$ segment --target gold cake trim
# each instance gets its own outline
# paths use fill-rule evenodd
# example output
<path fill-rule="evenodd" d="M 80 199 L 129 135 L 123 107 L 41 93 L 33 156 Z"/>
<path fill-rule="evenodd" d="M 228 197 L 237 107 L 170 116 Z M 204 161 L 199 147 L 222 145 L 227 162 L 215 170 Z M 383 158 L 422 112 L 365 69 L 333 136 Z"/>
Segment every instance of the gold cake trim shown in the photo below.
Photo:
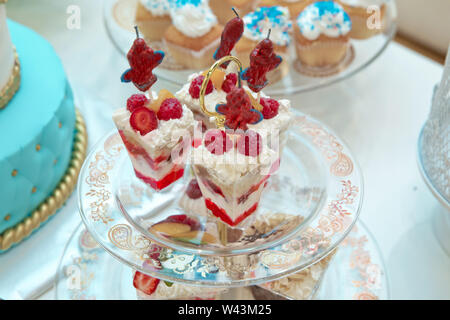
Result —
<path fill-rule="evenodd" d="M 35 209 L 31 215 L 12 227 L 4 231 L 0 236 L 0 251 L 9 249 L 13 245 L 18 243 L 28 236 L 59 209 L 70 196 L 76 185 L 82 165 L 86 156 L 88 138 L 84 120 L 80 112 L 76 108 L 76 122 L 75 126 L 76 132 L 74 140 L 74 145 L 70 162 L 68 167 L 64 175 L 57 186 L 53 191 L 51 195 L 47 198 Z"/>
<path fill-rule="evenodd" d="M 15 57 L 15 62 L 12 71 L 11 75 L 5 87 L 0 90 L 0 110 L 5 108 L 8 103 L 13 97 L 18 90 L 20 86 L 21 78 L 20 67 L 20 63 L 18 55 L 14 47 Z"/>

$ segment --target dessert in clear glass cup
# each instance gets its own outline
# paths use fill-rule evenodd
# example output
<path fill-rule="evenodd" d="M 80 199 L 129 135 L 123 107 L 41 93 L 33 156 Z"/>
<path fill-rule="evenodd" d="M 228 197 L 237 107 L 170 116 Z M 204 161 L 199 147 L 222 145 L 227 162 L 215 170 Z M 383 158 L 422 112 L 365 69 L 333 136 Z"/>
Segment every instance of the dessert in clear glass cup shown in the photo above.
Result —
<path fill-rule="evenodd" d="M 113 119 L 127 150 L 134 169 L 135 175 L 142 181 L 156 190 L 163 190 L 182 177 L 184 173 L 185 158 L 190 146 L 190 138 L 192 134 L 194 125 L 193 113 L 185 106 L 181 104 L 168 90 L 162 90 L 158 93 L 149 90 L 157 79 L 151 70 L 161 63 L 164 57 L 164 53 L 160 51 L 153 51 L 137 33 L 137 38 L 128 54 L 128 59 L 131 68 L 122 75 L 122 82 L 133 82 L 138 89 L 147 94 L 134 94 L 127 101 L 127 106 L 114 112 Z"/>
<path fill-rule="evenodd" d="M 227 62 L 234 62 L 242 69 L 241 63 L 236 57 L 226 56 L 215 63 L 207 73 L 203 80 L 199 98 L 200 107 L 203 113 L 210 117 L 215 117 L 217 128 L 207 130 L 199 144 L 194 146 L 191 159 L 191 164 L 209 212 L 227 225 L 233 227 L 240 224 L 257 210 L 262 193 L 270 176 L 276 172 L 279 166 L 280 159 L 279 140 L 279 129 L 288 130 L 291 118 L 289 117 L 280 122 L 271 119 L 278 116 L 279 102 L 273 99 L 265 98 L 260 99 L 260 91 L 267 82 L 265 75 L 270 69 L 256 70 L 260 65 L 253 65 L 244 71 L 239 70 L 238 75 L 247 75 L 246 79 L 249 87 L 256 94 L 256 98 L 242 87 L 241 78 L 237 83 L 237 87 L 231 88 L 227 94 L 225 103 L 216 105 L 214 113 L 205 105 L 205 94 L 208 88 L 210 78 L 218 68 Z M 280 58 L 273 53 L 273 46 L 270 51 L 258 44 L 256 57 L 270 64 L 272 58 Z M 267 120 L 273 126 L 264 127 Z M 259 101 L 264 101 L 265 109 Z M 271 46 L 270 40 L 266 39 L 267 43 Z"/>

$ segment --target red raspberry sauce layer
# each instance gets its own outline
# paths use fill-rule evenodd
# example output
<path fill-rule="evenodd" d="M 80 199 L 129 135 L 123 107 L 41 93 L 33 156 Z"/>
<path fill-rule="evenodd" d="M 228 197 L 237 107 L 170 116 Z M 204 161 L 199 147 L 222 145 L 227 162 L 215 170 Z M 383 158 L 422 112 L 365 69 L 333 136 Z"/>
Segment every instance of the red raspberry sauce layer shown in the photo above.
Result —
<path fill-rule="evenodd" d="M 135 173 L 137 177 L 146 183 L 150 185 L 153 189 L 157 190 L 161 190 L 165 188 L 182 177 L 184 173 L 184 168 L 181 168 L 177 167 L 172 171 L 165 176 L 165 177 L 158 181 L 150 177 L 148 177 L 144 175 L 135 169 Z"/>
<path fill-rule="evenodd" d="M 258 202 L 256 203 L 250 208 L 242 214 L 241 215 L 237 217 L 237 219 L 233 221 L 228 215 L 225 210 L 219 207 L 210 199 L 206 198 L 205 201 L 206 207 L 211 211 L 213 215 L 220 219 L 224 222 L 231 226 L 235 226 L 239 224 L 243 220 L 254 212 L 255 212 L 258 207 Z"/>
<path fill-rule="evenodd" d="M 151 158 L 145 150 L 145 149 L 140 146 L 133 144 L 127 140 L 127 139 L 123 133 L 123 131 L 119 131 L 119 133 L 126 148 L 129 153 L 136 157 L 139 155 L 141 155 L 152 169 L 154 170 L 158 170 L 159 166 L 158 165 L 162 162 L 170 158 L 169 157 L 169 156 L 162 155 L 155 159 Z"/>

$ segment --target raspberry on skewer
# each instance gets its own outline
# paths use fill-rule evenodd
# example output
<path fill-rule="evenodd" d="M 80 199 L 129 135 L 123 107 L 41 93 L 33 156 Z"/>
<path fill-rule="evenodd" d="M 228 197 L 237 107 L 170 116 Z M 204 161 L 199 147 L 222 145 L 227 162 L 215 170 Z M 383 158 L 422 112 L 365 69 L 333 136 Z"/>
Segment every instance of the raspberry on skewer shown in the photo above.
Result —
<path fill-rule="evenodd" d="M 161 63 L 164 57 L 164 52 L 160 51 L 154 51 L 146 44 L 145 40 L 139 37 L 138 27 L 135 27 L 137 37 L 127 55 L 127 58 L 129 62 L 130 68 L 123 73 L 121 77 L 121 82 L 132 82 L 139 90 L 144 92 L 150 89 L 151 86 L 157 81 L 157 77 L 152 73 L 153 69 Z"/>
<path fill-rule="evenodd" d="M 225 26 L 222 33 L 221 37 L 221 41 L 219 46 L 213 56 L 214 59 L 217 60 L 229 55 L 234 47 L 241 37 L 244 31 L 244 23 L 237 13 L 233 7 L 232 9 L 236 16 L 236 17 L 229 21 Z M 230 62 L 226 62 L 221 65 L 222 68 L 226 68 L 229 63 Z"/>
<path fill-rule="evenodd" d="M 220 104 L 216 106 L 216 111 L 221 114 L 225 115 L 225 125 L 227 128 L 235 130 L 240 129 L 244 130 L 244 131 L 248 129 L 248 124 L 255 124 L 259 122 L 264 118 L 261 112 L 253 108 L 251 101 L 248 95 L 243 88 L 235 87 L 226 95 L 226 104 Z"/>
<path fill-rule="evenodd" d="M 257 92 L 261 91 L 268 83 L 266 76 L 268 72 L 273 70 L 282 62 L 282 58 L 274 52 L 273 47 L 273 42 L 269 39 L 271 30 L 269 28 L 269 32 L 267 38 L 258 43 L 254 50 L 250 53 L 250 66 L 244 70 L 241 76 L 243 80 L 247 81 L 248 85 L 252 91 Z"/>

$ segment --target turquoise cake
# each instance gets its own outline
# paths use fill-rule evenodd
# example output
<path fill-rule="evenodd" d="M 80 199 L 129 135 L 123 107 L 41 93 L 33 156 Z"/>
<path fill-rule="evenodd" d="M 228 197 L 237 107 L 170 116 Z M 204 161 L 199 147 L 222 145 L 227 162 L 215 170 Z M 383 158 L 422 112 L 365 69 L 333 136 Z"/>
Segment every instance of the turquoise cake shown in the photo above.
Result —
<path fill-rule="evenodd" d="M 10 228 L 15 226 L 31 214 L 53 191 L 60 181 L 69 166 L 74 141 L 75 129 L 75 112 L 72 91 L 67 79 L 61 62 L 50 44 L 35 32 L 13 21 L 8 21 L 8 27 L 20 61 L 21 80 L 19 89 L 3 110 L 0 111 L 0 235 Z"/>

